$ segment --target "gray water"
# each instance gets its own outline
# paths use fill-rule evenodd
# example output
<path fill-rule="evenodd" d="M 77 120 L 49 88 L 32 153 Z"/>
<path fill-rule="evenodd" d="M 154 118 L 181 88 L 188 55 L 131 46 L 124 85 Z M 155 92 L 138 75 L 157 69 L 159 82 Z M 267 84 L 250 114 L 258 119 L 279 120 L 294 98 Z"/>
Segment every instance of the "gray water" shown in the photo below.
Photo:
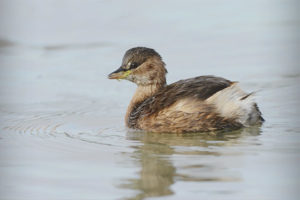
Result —
<path fill-rule="evenodd" d="M 219 1 L 215 0 L 187 1 L 129 1 L 29 0 L 25 1 L 1 0 L 0 5 L 0 141 L 0 199 L 12 200 L 69 199 L 206 199 L 214 200 L 253 199 L 272 200 L 299 199 L 300 130 L 299 111 L 299 88 L 300 73 L 299 62 L 300 22 L 296 15 L 297 9 L 296 1 L 286 0 Z M 168 74 L 168 83 L 195 76 L 212 74 L 240 82 L 241 87 L 248 91 L 256 91 L 256 99 L 266 121 L 262 127 L 253 127 L 227 133 L 165 134 L 144 133 L 126 129 L 124 123 L 125 110 L 136 87 L 131 82 L 107 80 L 107 74 L 119 67 L 124 51 L 135 46 L 145 46 L 154 48 L 160 53 L 167 64 Z"/>

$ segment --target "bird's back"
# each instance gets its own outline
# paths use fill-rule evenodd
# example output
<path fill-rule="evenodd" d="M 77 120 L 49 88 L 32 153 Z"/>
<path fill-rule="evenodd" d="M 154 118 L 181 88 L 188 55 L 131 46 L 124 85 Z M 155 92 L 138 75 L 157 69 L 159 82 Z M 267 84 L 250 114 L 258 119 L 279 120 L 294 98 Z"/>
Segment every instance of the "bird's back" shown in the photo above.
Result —
<path fill-rule="evenodd" d="M 191 132 L 217 130 L 226 128 L 233 129 L 239 128 L 250 123 L 248 118 L 252 118 L 251 123 L 255 123 L 261 119 L 261 115 L 255 102 L 248 97 L 246 93 L 239 89 L 235 83 L 222 78 L 211 76 L 199 76 L 199 77 L 183 80 L 168 85 L 152 96 L 135 106 L 129 116 L 128 121 L 129 127 L 133 128 L 137 128 L 154 132 Z"/>

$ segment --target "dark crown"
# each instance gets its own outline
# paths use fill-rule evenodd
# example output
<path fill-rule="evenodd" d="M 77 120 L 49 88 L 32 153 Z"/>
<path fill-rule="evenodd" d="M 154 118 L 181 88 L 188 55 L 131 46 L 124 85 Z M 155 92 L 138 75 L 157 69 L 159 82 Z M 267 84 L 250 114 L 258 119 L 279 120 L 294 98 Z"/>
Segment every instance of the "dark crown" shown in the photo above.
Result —
<path fill-rule="evenodd" d="M 127 50 L 124 56 L 122 61 L 122 65 L 127 65 L 129 62 L 134 63 L 135 68 L 136 67 L 140 65 L 147 60 L 147 59 L 155 56 L 161 59 L 161 57 L 154 49 L 143 47 L 134 47 L 136 48 L 132 48 L 128 50 Z"/>

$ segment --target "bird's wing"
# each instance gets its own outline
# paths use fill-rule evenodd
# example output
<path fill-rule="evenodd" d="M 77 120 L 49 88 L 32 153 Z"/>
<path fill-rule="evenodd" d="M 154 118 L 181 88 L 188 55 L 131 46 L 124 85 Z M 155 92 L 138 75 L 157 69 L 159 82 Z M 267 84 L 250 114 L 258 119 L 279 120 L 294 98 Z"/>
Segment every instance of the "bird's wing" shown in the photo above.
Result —
<path fill-rule="evenodd" d="M 167 86 L 153 96 L 149 98 L 134 107 L 129 117 L 130 125 L 132 127 L 134 127 L 139 117 L 145 116 L 149 116 L 165 109 L 176 103 L 177 107 L 179 108 L 178 103 L 183 102 L 189 107 L 194 106 L 200 105 L 203 101 L 219 91 L 225 88 L 231 86 L 232 82 L 223 78 L 211 76 L 201 76 L 193 78 L 178 81 Z M 188 102 L 192 100 L 190 105 Z M 187 107 L 183 108 L 187 110 Z"/>
<path fill-rule="evenodd" d="M 193 99 L 195 101 L 203 101 L 219 91 L 230 86 L 233 82 L 230 81 L 223 78 L 211 76 L 200 76 L 193 78 L 179 81 L 169 85 L 149 99 L 146 99 L 141 105 L 143 108 L 143 113 L 153 114 L 154 113 L 168 107 L 181 100 Z"/>

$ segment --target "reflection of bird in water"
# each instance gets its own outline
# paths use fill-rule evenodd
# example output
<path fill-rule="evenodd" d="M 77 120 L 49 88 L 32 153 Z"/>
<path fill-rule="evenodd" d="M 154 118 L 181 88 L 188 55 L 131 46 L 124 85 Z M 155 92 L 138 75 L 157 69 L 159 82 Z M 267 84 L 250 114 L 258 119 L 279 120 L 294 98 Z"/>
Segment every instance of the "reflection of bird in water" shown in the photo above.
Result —
<path fill-rule="evenodd" d="M 143 199 L 147 197 L 155 197 L 171 195 L 177 192 L 170 187 L 176 182 L 184 181 L 185 182 L 209 182 L 213 181 L 222 182 L 235 182 L 241 179 L 239 173 L 232 174 L 232 169 L 225 167 L 221 163 L 231 163 L 232 156 L 236 156 L 235 159 L 243 158 L 240 153 L 239 149 L 235 152 L 235 148 L 230 150 L 226 147 L 235 146 L 249 140 L 248 139 L 260 134 L 260 127 L 256 126 L 251 127 L 228 132 L 220 132 L 205 134 L 200 133 L 186 134 L 164 134 L 148 133 L 136 131 L 129 131 L 126 139 L 134 141 L 135 146 L 132 147 L 136 150 L 132 153 L 136 166 L 140 168 L 138 177 L 129 180 L 119 186 L 121 188 L 135 190 L 136 194 L 128 199 L 136 200 Z M 253 140 L 249 141 L 253 144 Z"/>
<path fill-rule="evenodd" d="M 125 79 L 136 83 L 138 87 L 136 92 L 132 99 L 127 111 L 126 120 L 127 127 L 145 130 L 153 132 L 188 132 L 211 131 L 227 129 L 237 129 L 246 126 L 263 123 L 263 119 L 257 105 L 254 101 L 251 94 L 247 94 L 239 88 L 236 82 L 232 82 L 223 78 L 211 76 L 201 76 L 194 78 L 179 81 L 166 86 L 166 76 L 167 71 L 160 55 L 153 49 L 142 47 L 137 47 L 128 50 L 125 54 L 120 68 L 109 75 L 109 79 Z"/>
<path fill-rule="evenodd" d="M 134 153 L 134 157 L 141 169 L 139 173 L 139 177 L 136 179 L 132 179 L 128 180 L 128 183 L 121 185 L 121 188 L 124 188 L 136 190 L 139 192 L 133 197 L 127 199 L 133 199 L 137 200 L 146 198 L 147 197 L 151 197 L 164 196 L 174 194 L 170 187 L 174 182 L 174 178 L 176 170 L 171 161 L 167 158 L 162 157 L 161 155 L 165 155 L 164 156 L 173 154 L 173 149 L 167 145 L 155 144 L 146 142 L 142 145 L 135 146 L 137 149 Z"/>

